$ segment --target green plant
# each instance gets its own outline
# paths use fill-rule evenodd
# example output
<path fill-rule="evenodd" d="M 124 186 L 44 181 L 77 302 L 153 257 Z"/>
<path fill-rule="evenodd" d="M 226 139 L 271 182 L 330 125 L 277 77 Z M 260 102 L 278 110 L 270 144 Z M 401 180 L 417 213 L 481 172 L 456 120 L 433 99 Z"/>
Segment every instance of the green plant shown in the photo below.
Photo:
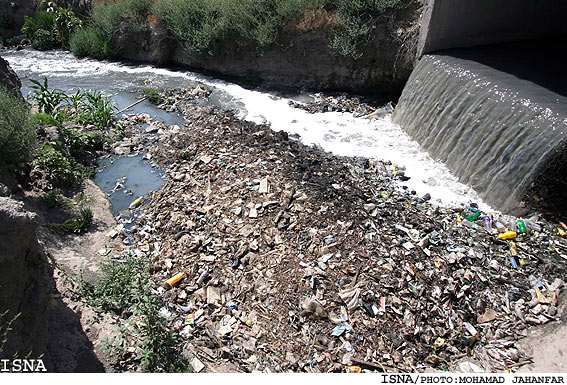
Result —
<path fill-rule="evenodd" d="M 166 23 L 173 35 L 182 42 L 186 50 L 190 52 L 204 54 L 214 54 L 224 42 L 243 40 L 261 47 L 265 47 L 275 42 L 282 27 L 287 23 L 307 10 L 319 8 L 324 5 L 326 1 L 316 0 L 243 0 L 236 2 L 231 1 L 197 0 L 188 1 L 182 0 L 163 0 L 156 3 L 153 9 Z"/>
<path fill-rule="evenodd" d="M 69 158 L 60 151 L 53 147 L 54 143 L 44 143 L 44 146 L 37 150 L 33 163 L 33 167 L 37 168 L 44 171 L 53 185 L 59 187 L 76 186 L 92 174 L 92 170 L 76 162 L 73 158 Z"/>
<path fill-rule="evenodd" d="M 33 16 L 25 16 L 24 24 L 21 30 L 24 33 L 31 39 L 33 47 L 41 50 L 50 49 L 59 46 L 68 47 L 70 37 L 74 30 L 78 28 L 82 25 L 82 21 L 71 11 L 58 6 L 55 2 L 42 2 Z"/>
<path fill-rule="evenodd" d="M 29 120 L 29 111 L 27 105 L 0 85 L 0 167 L 11 166 L 20 166 L 30 159 L 35 141 L 35 132 L 34 127 Z"/>
<path fill-rule="evenodd" d="M 147 88 L 142 91 L 142 95 L 151 103 L 155 105 L 157 105 L 162 104 L 164 100 L 162 95 L 154 88 Z"/>
<path fill-rule="evenodd" d="M 103 140 L 100 135 L 98 135 L 91 133 L 82 133 L 75 129 L 71 128 L 63 128 L 62 131 L 65 141 L 67 147 L 71 156 L 77 160 L 83 159 L 91 152 L 102 146 Z"/>
<path fill-rule="evenodd" d="M 47 12 L 44 10 L 38 9 L 33 16 L 24 16 L 24 24 L 21 30 L 22 33 L 26 34 L 29 38 L 33 40 L 35 33 L 39 30 L 52 31 L 54 24 L 54 14 Z"/>
<path fill-rule="evenodd" d="M 38 29 L 34 34 L 32 40 L 32 48 L 43 51 L 53 49 L 56 45 L 56 41 L 51 32 L 43 29 Z"/>
<path fill-rule="evenodd" d="M 118 361 L 125 365 L 138 365 L 146 372 L 179 372 L 189 370 L 189 365 L 180 355 L 176 347 L 178 343 L 178 334 L 172 330 L 170 320 L 159 314 L 159 310 L 162 305 L 161 299 L 151 294 L 150 265 L 147 260 L 134 257 L 128 257 L 120 261 L 111 260 L 101 263 L 101 273 L 98 280 L 93 284 L 81 280 L 79 287 L 79 293 L 89 304 L 119 315 L 124 314 L 131 314 L 128 327 L 120 327 L 118 336 L 108 343 L 108 347 L 118 354 Z M 125 343 L 138 345 L 135 352 L 130 354 L 124 347 Z"/>
<path fill-rule="evenodd" d="M 67 220 L 60 225 L 59 229 L 64 232 L 72 232 L 77 234 L 81 234 L 87 232 L 92 224 L 93 216 L 92 210 L 89 208 L 81 208 L 79 215 Z"/>
<path fill-rule="evenodd" d="M 113 50 L 111 41 L 96 27 L 90 25 L 89 27 L 77 29 L 71 36 L 69 45 L 71 51 L 75 56 L 80 57 L 90 56 L 99 59 L 110 59 L 115 56 Z"/>
<path fill-rule="evenodd" d="M 61 122 L 60 122 L 50 115 L 42 112 L 41 112 L 33 114 L 30 118 L 30 121 L 32 125 L 36 127 L 41 126 L 56 126 L 61 127 Z"/>
<path fill-rule="evenodd" d="M 46 206 L 50 208 L 63 207 L 67 207 L 68 205 L 67 201 L 61 192 L 60 188 L 56 188 L 46 192 L 41 196 L 41 200 Z"/>
<path fill-rule="evenodd" d="M 75 15 L 72 11 L 62 8 L 58 6 L 54 3 L 50 1 L 48 10 L 46 11 L 54 13 L 54 23 L 53 28 L 58 42 L 64 47 L 68 48 L 71 35 L 78 28 L 82 27 L 82 21 L 78 18 Z"/>
<path fill-rule="evenodd" d="M 14 22 L 12 18 L 4 13 L 4 11 L 0 10 L 0 27 L 7 29 L 10 29 L 14 24 Z"/>
<path fill-rule="evenodd" d="M 331 50 L 337 55 L 359 59 L 363 54 L 363 47 L 366 46 L 370 38 L 370 33 L 377 18 L 387 13 L 392 13 L 410 5 L 415 0 L 333 0 L 332 4 L 336 7 L 337 12 L 341 28 L 337 31 L 331 42 Z"/>
<path fill-rule="evenodd" d="M 66 97 L 65 92 L 60 89 L 56 89 L 50 90 L 48 86 L 48 79 L 45 77 L 43 83 L 33 79 L 29 79 L 33 85 L 29 87 L 33 90 L 30 96 L 38 105 L 39 111 L 52 116 L 57 120 L 62 121 L 61 117 L 57 119 L 57 113 Z"/>

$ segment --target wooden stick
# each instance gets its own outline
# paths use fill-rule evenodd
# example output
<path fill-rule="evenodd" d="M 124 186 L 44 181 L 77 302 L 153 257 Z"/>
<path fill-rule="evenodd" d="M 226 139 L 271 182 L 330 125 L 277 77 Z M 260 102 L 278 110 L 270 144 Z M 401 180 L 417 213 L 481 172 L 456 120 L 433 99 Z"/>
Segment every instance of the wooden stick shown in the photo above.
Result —
<path fill-rule="evenodd" d="M 145 97 L 141 99 L 128 106 L 121 110 L 115 113 L 115 115 L 117 115 L 123 112 L 140 103 L 146 100 L 147 98 Z"/>

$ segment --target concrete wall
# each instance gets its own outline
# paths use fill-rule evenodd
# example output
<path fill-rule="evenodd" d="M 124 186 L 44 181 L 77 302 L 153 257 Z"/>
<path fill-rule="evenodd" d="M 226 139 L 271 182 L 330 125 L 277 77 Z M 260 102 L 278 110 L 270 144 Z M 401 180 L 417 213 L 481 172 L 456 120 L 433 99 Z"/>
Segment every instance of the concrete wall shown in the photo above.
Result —
<path fill-rule="evenodd" d="M 535 38 L 552 35 L 567 34 L 567 0 L 427 0 L 423 15 L 418 51 L 418 59 L 422 54 L 444 49 L 491 44 Z"/>

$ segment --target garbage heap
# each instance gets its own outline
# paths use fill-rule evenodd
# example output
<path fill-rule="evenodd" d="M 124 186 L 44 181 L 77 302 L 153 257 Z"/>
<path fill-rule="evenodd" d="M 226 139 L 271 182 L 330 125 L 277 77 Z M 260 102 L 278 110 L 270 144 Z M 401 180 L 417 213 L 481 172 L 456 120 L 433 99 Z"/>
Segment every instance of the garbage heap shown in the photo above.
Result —
<path fill-rule="evenodd" d="M 164 130 L 150 153 L 153 160 L 165 170 L 169 180 L 137 209 L 138 223 L 131 228 L 136 255 L 152 259 L 154 293 L 163 297 L 165 305 L 162 312 L 182 335 L 184 350 L 196 371 L 215 371 L 222 366 L 230 371 L 298 372 L 368 371 L 420 371 L 449 368 L 460 358 L 472 359 L 487 371 L 512 370 L 530 361 L 516 344 L 527 333 L 525 328 L 558 320 L 566 263 L 566 242 L 551 224 L 526 218 L 522 228 L 503 236 L 517 225 L 516 218 L 493 215 L 486 221 L 476 207 L 440 208 L 396 186 L 396 180 L 406 175 L 388 162 L 338 157 L 310 148 L 268 127 L 238 120 L 232 113 L 177 100 L 175 105 L 188 122 L 187 130 Z"/>
<path fill-rule="evenodd" d="M 358 97 L 350 98 L 345 95 L 331 96 L 324 96 L 320 94 L 315 94 L 315 97 L 313 101 L 305 103 L 293 101 L 289 101 L 289 105 L 295 108 L 302 109 L 310 113 L 337 112 L 347 112 L 355 114 L 355 116 L 362 116 L 367 115 L 376 110 L 376 107 L 361 102 Z"/>

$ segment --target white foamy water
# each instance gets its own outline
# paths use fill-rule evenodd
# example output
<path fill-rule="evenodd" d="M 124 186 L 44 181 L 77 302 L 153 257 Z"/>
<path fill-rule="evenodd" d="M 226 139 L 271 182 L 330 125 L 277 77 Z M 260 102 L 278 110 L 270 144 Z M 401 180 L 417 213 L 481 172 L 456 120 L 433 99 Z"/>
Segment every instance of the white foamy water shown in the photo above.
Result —
<path fill-rule="evenodd" d="M 419 144 L 413 140 L 397 125 L 392 123 L 389 115 L 377 120 L 356 119 L 353 114 L 332 112 L 311 114 L 288 105 L 290 99 L 265 92 L 247 89 L 235 84 L 187 71 L 177 71 L 144 65 L 137 66 L 110 62 L 102 62 L 89 59 L 78 59 L 65 52 L 37 52 L 30 49 L 17 52 L 7 52 L 3 56 L 23 80 L 24 91 L 29 84 L 24 78 L 40 79 L 47 76 L 51 86 L 66 89 L 76 87 L 113 91 L 140 90 L 148 85 L 159 88 L 171 87 L 176 88 L 188 87 L 200 82 L 214 88 L 212 98 L 222 107 L 235 109 L 239 118 L 258 123 L 269 124 L 273 130 L 280 130 L 299 135 L 302 142 L 307 145 L 316 145 L 336 155 L 347 156 L 358 156 L 389 161 L 406 169 L 405 174 L 412 179 L 399 183 L 417 192 L 418 197 L 430 192 L 433 202 L 444 205 L 457 205 L 475 202 L 484 210 L 492 211 L 470 187 L 458 182 L 445 165 L 435 161 L 426 153 L 419 149 Z"/>

